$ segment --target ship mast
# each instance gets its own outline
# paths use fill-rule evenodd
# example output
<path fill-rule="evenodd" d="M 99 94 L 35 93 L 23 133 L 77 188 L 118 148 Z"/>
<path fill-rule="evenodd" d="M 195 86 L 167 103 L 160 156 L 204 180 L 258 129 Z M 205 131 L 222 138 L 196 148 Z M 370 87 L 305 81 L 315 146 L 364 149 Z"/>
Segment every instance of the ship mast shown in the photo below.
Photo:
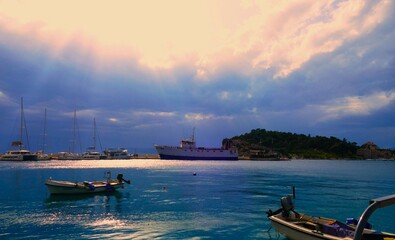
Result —
<path fill-rule="evenodd" d="M 195 142 L 195 126 L 193 129 L 192 138 L 192 142 Z"/>

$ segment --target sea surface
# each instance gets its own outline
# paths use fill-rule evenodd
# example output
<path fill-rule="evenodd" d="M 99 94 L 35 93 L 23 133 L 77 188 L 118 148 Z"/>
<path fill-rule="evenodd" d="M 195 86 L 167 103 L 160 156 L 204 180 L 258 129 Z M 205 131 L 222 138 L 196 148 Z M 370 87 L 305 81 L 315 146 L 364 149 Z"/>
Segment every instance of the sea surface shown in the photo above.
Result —
<path fill-rule="evenodd" d="M 0 162 L 0 239 L 286 239 L 271 229 L 265 212 L 270 209 L 275 210 L 280 207 L 280 197 L 292 193 L 292 185 L 296 188 L 295 204 L 297 212 L 338 219 L 344 221 L 349 217 L 358 218 L 366 207 L 370 199 L 395 193 L 395 161 L 339 161 L 317 160 L 269 161 L 181 161 L 157 160 L 114 160 L 82 161 L 8 162 Z M 50 196 L 44 184 L 47 178 L 73 181 L 102 180 L 109 169 L 115 178 L 118 173 L 122 173 L 125 179 L 129 179 L 133 182 L 113 194 L 74 196 Z M 377 230 L 395 232 L 395 206 L 375 211 L 370 221 Z"/>

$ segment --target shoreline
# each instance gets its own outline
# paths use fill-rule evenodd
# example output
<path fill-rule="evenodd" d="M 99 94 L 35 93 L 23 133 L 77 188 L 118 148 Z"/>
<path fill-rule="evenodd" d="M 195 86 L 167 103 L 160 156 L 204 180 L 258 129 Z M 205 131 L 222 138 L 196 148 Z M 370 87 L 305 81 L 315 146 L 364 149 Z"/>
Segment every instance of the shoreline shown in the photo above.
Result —
<path fill-rule="evenodd" d="M 59 159 L 55 158 L 49 159 L 27 160 L 21 161 L 23 160 L 0 160 L 0 162 L 34 162 L 57 161 L 79 161 L 88 160 L 93 161 L 91 160 L 97 161 L 110 160 L 110 161 L 114 160 L 118 161 L 139 160 L 157 160 L 170 161 L 167 159 L 160 159 L 159 155 L 155 154 L 135 154 L 125 159 L 115 159 L 110 158 L 102 159 Z M 304 158 L 291 158 L 287 159 L 267 158 L 255 158 L 239 157 L 239 160 L 228 160 L 231 161 L 252 161 L 256 162 L 260 161 L 265 162 L 278 162 L 299 161 L 303 160 L 312 161 L 395 161 L 395 159 L 352 159 L 348 158 L 340 159 L 341 158 L 333 159 L 318 159 L 310 158 L 312 159 Z M 214 160 L 184 160 L 187 161 L 216 161 Z M 184 161 L 182 160 L 173 159 L 179 161 Z"/>

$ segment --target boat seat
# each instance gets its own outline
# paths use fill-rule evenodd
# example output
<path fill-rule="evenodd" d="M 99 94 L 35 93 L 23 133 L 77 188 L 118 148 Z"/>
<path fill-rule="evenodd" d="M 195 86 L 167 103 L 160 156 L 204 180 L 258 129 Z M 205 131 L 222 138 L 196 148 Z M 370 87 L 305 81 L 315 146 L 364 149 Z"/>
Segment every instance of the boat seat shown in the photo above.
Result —
<path fill-rule="evenodd" d="M 318 228 L 317 224 L 316 224 L 312 222 L 304 222 L 303 225 L 303 227 L 307 228 L 311 230 L 318 230 Z"/>

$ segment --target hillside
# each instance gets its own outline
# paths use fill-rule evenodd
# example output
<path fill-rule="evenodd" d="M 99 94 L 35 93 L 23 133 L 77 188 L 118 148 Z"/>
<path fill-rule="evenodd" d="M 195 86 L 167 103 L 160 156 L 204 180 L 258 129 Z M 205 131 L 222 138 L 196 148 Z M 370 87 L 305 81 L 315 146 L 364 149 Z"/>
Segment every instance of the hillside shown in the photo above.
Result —
<path fill-rule="evenodd" d="M 292 158 L 315 159 L 358 159 L 357 152 L 359 148 L 355 142 L 350 142 L 345 139 L 341 140 L 334 137 L 312 136 L 308 135 L 282 132 L 272 131 L 268 131 L 264 129 L 255 129 L 248 133 L 234 137 L 230 139 L 234 145 L 238 148 L 240 157 L 243 158 Z"/>

